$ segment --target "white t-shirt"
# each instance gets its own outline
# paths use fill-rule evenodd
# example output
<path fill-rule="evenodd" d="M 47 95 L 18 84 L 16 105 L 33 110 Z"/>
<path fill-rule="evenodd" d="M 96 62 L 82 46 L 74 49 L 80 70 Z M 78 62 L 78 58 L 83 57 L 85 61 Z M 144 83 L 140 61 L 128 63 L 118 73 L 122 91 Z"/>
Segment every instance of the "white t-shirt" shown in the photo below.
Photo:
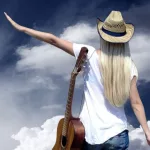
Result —
<path fill-rule="evenodd" d="M 73 43 L 73 50 L 76 58 L 76 60 L 78 56 L 81 49 L 81 47 L 86 47 L 88 48 L 87 61 L 85 64 L 83 72 L 84 86 L 84 102 L 82 110 L 79 117 L 85 128 L 85 140 L 90 144 L 100 144 L 105 142 L 106 141 L 110 138 L 118 134 L 124 130 L 127 129 L 127 119 L 124 111 L 124 107 L 120 107 L 120 108 L 113 106 L 108 102 L 104 96 L 104 88 L 101 82 L 101 75 L 99 70 L 99 66 L 98 55 L 95 48 L 91 46 L 82 44 L 79 44 Z M 134 71 L 134 66 L 133 66 L 131 78 L 135 74 L 137 77 L 137 72 Z"/>

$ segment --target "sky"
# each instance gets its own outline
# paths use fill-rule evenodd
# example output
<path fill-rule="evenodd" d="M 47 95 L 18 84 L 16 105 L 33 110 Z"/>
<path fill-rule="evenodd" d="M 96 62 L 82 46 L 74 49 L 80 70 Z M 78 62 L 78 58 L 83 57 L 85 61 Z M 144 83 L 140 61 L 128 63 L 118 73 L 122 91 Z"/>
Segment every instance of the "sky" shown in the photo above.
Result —
<path fill-rule="evenodd" d="M 75 58 L 72 56 L 55 47 L 30 37 L 29 36 L 15 30 L 6 19 L 3 13 L 5 11 L 18 23 L 24 26 L 38 30 L 51 33 L 63 39 L 73 42 L 91 45 L 97 49 L 99 48 L 99 36 L 96 27 L 96 18 L 99 17 L 103 22 L 112 10 L 116 10 L 121 11 L 124 19 L 126 23 L 133 23 L 135 27 L 135 32 L 133 37 L 130 42 L 131 55 L 137 67 L 139 75 L 138 84 L 138 90 L 145 109 L 147 120 L 148 122 L 150 119 L 150 113 L 149 108 L 150 104 L 149 100 L 150 82 L 150 70 L 149 66 L 150 54 L 149 48 L 150 34 L 150 23 L 149 19 L 150 13 L 150 2 L 147 0 L 143 1 L 137 0 L 128 0 L 124 1 L 110 0 L 97 0 L 93 1 L 83 0 L 57 0 L 53 1 L 45 0 L 40 1 L 34 0 L 1 0 L 0 4 L 0 84 L 1 82 L 0 91 L 0 147 L 4 150 L 46 150 L 51 149 L 55 141 L 56 131 L 58 122 L 64 115 L 68 91 L 70 75 L 75 64 Z M 127 116 L 129 127 L 130 145 L 129 149 L 144 150 L 148 150 L 149 148 L 145 140 L 144 134 L 132 110 L 129 101 L 125 106 L 125 111 Z M 76 86 L 74 94 L 73 109 L 73 114 L 78 117 L 81 109 L 83 90 L 83 83 L 82 76 L 78 75 L 76 82 Z"/>

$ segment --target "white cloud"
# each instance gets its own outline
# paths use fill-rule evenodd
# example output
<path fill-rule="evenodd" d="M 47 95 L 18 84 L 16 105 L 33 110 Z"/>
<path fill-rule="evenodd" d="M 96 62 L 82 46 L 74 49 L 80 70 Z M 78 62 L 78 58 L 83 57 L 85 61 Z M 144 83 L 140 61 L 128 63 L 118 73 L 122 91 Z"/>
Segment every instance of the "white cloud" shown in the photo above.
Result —
<path fill-rule="evenodd" d="M 65 75 L 69 73 L 71 68 L 69 67 L 73 66 L 74 60 L 74 58 L 65 53 L 60 50 L 59 50 L 53 46 L 46 44 L 36 47 L 33 47 L 30 49 L 26 47 L 22 47 L 18 48 L 17 52 L 21 57 L 21 58 L 17 63 L 16 67 L 18 71 L 34 70 L 45 71 L 51 74 L 58 75 Z"/>
<path fill-rule="evenodd" d="M 55 143 L 56 137 L 57 126 L 60 119 L 64 117 L 62 116 L 56 116 L 46 121 L 41 127 L 42 128 L 37 127 L 31 128 L 23 127 L 17 134 L 13 135 L 12 134 L 12 138 L 18 141 L 19 141 L 20 144 L 13 150 L 51 150 Z M 132 149 L 141 150 L 149 150 L 149 147 L 146 141 L 142 128 L 141 127 L 139 128 L 132 128 L 129 133 L 129 137 L 130 143 L 129 150 L 134 150 Z M 150 128 L 150 120 L 148 123 Z"/>
<path fill-rule="evenodd" d="M 62 105 L 58 104 L 54 104 L 52 105 L 46 105 L 41 107 L 41 109 L 51 109 L 49 110 L 58 109 L 64 109 L 64 107 Z"/>
<path fill-rule="evenodd" d="M 32 86 L 35 85 L 36 88 L 39 87 L 45 88 L 51 90 L 56 90 L 60 88 L 55 84 L 54 84 L 53 80 L 49 77 L 41 76 L 38 75 L 36 76 L 33 78 L 33 76 L 30 80 L 29 78 L 29 81 Z"/>
<path fill-rule="evenodd" d="M 55 142 L 56 138 L 56 128 L 59 121 L 64 116 L 56 116 L 58 117 L 54 117 L 46 121 L 41 127 L 42 128 L 37 127 L 31 128 L 23 127 L 16 135 L 12 135 L 12 138 L 20 142 L 20 145 L 16 148 L 13 150 L 48 150 L 52 149 L 53 146 Z"/>
<path fill-rule="evenodd" d="M 64 29 L 64 32 L 60 35 L 60 39 L 61 38 L 71 41 L 79 43 L 89 44 L 89 42 L 93 41 L 95 39 L 97 42 L 97 31 L 95 27 L 96 26 L 92 27 L 90 24 L 86 23 L 78 23 L 73 26 L 70 26 Z"/>
<path fill-rule="evenodd" d="M 129 133 L 130 144 L 129 149 L 130 150 L 136 149 L 137 150 L 149 150 L 150 148 L 150 147 L 147 143 L 144 132 L 143 131 L 141 127 L 141 126 L 138 128 L 136 128 L 130 132 Z M 148 124 L 150 128 L 150 121 L 147 122 Z"/>
<path fill-rule="evenodd" d="M 17 142 L 10 138 L 10 137 L 13 133 L 18 131 L 21 127 L 25 125 L 29 125 L 38 124 L 39 121 L 45 117 L 46 120 L 47 116 L 42 116 L 42 110 L 38 109 L 38 113 L 36 110 L 36 103 L 41 103 L 38 107 L 40 108 L 48 100 L 49 100 L 49 106 L 51 103 L 51 99 L 55 99 L 52 97 L 55 97 L 55 92 L 59 90 L 59 88 L 52 80 L 47 77 L 42 76 L 38 76 L 30 75 L 28 74 L 25 76 L 22 74 L 11 73 L 11 77 L 10 75 L 9 77 L 7 73 L 1 73 L 0 78 L 0 84 L 1 82 L 0 91 L 0 133 L 1 133 L 0 137 L 1 141 L 0 142 L 0 146 L 2 150 L 12 150 L 15 146 L 16 148 Z M 54 116 L 52 115 L 56 113 L 55 109 L 53 109 L 53 112 L 50 112 L 49 116 Z M 33 92 L 38 90 L 39 94 L 35 93 L 34 94 L 34 100 L 33 97 Z M 41 100 L 39 96 L 39 95 L 43 95 Z M 43 90 L 47 91 L 45 92 L 41 91 Z M 59 109 L 56 110 L 59 111 Z M 45 114 L 47 113 L 46 111 Z M 8 144 L 5 143 L 10 143 Z"/>

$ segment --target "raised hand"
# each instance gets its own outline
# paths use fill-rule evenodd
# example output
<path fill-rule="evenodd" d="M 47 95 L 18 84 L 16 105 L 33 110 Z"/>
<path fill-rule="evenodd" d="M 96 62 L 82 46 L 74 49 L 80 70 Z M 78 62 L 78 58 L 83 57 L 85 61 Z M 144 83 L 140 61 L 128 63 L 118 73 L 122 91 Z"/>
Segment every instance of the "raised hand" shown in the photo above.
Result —
<path fill-rule="evenodd" d="M 7 13 L 4 12 L 5 15 L 7 19 L 11 24 L 13 27 L 19 31 L 24 32 L 24 33 L 29 35 L 39 40 L 46 42 L 59 48 L 63 50 L 73 56 L 74 56 L 74 53 L 72 47 L 73 47 L 71 42 L 61 39 L 50 33 L 43 32 L 39 31 L 29 28 L 28 28 L 24 26 L 22 26 L 18 24 L 10 18 L 7 14 Z"/>
<path fill-rule="evenodd" d="M 11 16 L 6 15 L 8 14 L 4 12 L 5 15 L 7 19 L 11 24 L 14 28 L 20 31 L 23 31 L 24 27 L 18 24 L 9 17 Z"/>

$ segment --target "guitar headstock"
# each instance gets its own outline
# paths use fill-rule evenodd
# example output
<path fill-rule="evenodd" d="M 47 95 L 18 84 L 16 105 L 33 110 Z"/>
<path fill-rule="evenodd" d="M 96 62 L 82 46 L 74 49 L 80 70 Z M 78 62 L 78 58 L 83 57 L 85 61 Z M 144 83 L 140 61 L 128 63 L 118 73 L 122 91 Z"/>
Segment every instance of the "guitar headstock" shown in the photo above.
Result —
<path fill-rule="evenodd" d="M 83 64 L 84 64 L 87 57 L 88 49 L 86 47 L 82 47 L 78 57 L 74 68 L 73 73 L 77 74 L 82 70 Z"/>

